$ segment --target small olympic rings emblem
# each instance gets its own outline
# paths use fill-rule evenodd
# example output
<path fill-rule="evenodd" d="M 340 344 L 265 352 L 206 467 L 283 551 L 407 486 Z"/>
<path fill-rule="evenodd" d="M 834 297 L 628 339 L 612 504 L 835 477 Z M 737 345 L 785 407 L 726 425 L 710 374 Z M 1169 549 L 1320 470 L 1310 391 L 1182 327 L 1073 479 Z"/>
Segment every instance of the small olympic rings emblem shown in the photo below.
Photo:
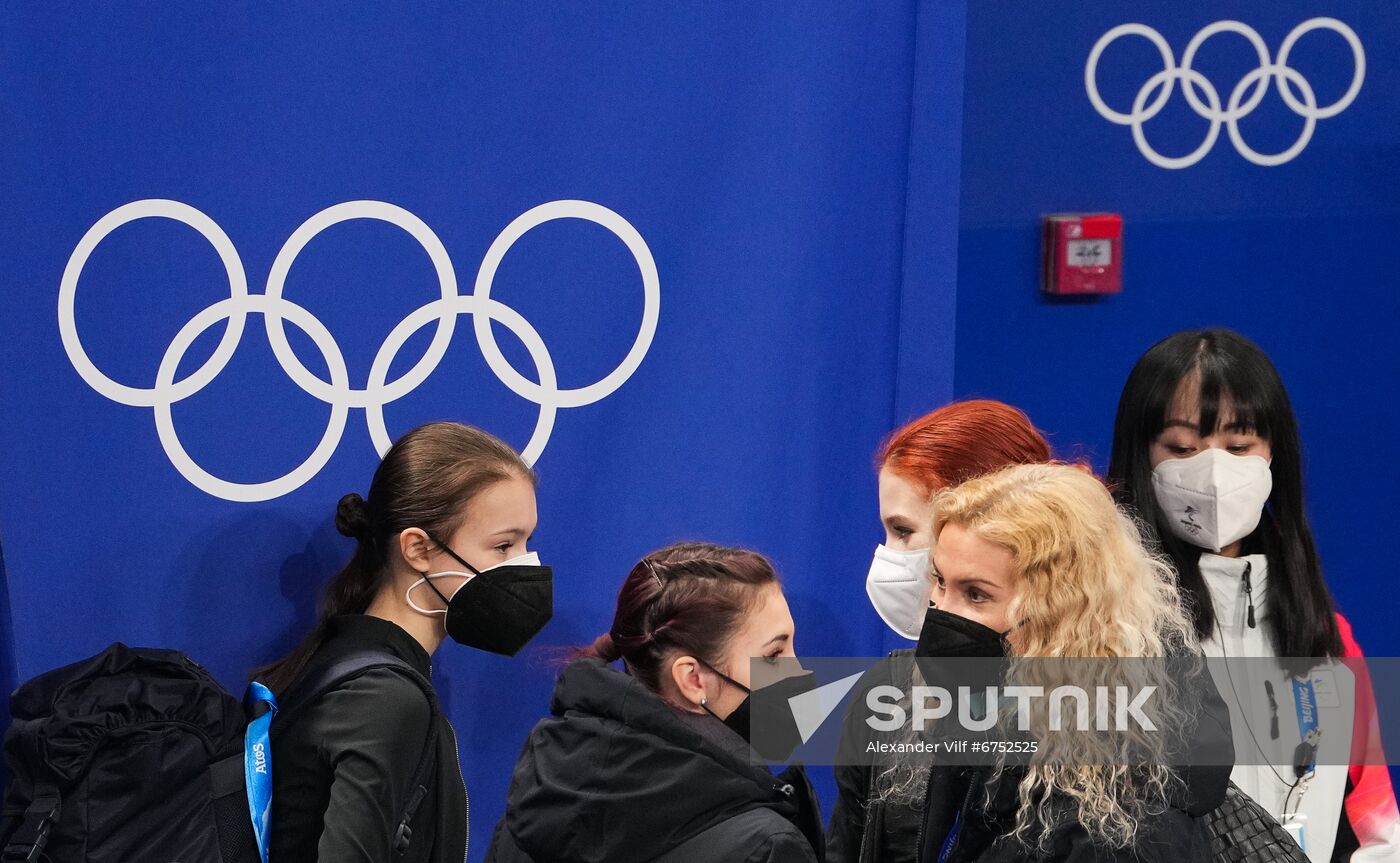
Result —
<path fill-rule="evenodd" d="M 1177 66 L 1170 46 L 1157 30 L 1140 23 L 1125 23 L 1109 30 L 1096 42 L 1087 59 L 1084 76 L 1087 96 L 1098 113 L 1114 124 L 1129 126 L 1141 154 L 1153 164 L 1166 169 L 1181 169 L 1197 164 L 1213 147 L 1224 124 L 1237 151 L 1250 162 L 1262 166 L 1277 166 L 1290 161 L 1301 153 L 1313 135 L 1317 121 L 1335 116 L 1352 104 L 1361 89 L 1365 74 L 1365 54 L 1359 37 L 1348 25 L 1332 17 L 1317 17 L 1301 23 L 1286 36 L 1273 60 L 1260 34 L 1246 24 L 1231 20 L 1218 21 L 1205 27 L 1190 40 Z M 1104 102 L 1097 85 L 1097 67 L 1104 49 L 1122 36 L 1139 35 L 1155 45 L 1164 68 L 1147 79 L 1137 94 L 1129 113 L 1118 112 Z M 1342 37 L 1351 49 L 1355 67 L 1348 90 L 1331 105 L 1319 108 L 1313 88 L 1303 75 L 1287 64 L 1291 52 L 1301 37 L 1317 29 L 1331 30 Z M 1146 140 L 1144 124 L 1159 114 L 1172 95 L 1177 80 L 1190 107 L 1210 124 L 1204 140 L 1195 150 L 1183 156 L 1171 157 L 1157 152 Z M 1239 129 L 1239 120 L 1253 112 L 1266 95 L 1271 78 L 1285 104 L 1305 121 L 1297 141 L 1277 154 L 1260 153 L 1247 144 Z M 1242 35 L 1254 48 L 1259 65 L 1236 82 L 1222 108 L 1221 93 L 1205 76 L 1191 67 L 1201 46 L 1212 36 L 1227 32 Z"/>
<path fill-rule="evenodd" d="M 521 455 L 532 464 L 546 447 L 559 409 L 589 405 L 613 393 L 636 371 L 650 347 L 660 315 L 660 281 L 655 261 L 643 237 L 625 218 L 598 203 L 561 199 L 532 208 L 512 221 L 487 249 L 471 294 L 459 294 L 455 269 L 441 240 L 420 218 L 400 207 L 376 200 L 341 202 L 314 215 L 293 232 L 274 259 L 263 294 L 250 294 L 242 262 L 230 238 L 209 216 L 189 205 L 172 200 L 146 199 L 120 206 L 96 222 L 78 242 L 63 273 L 58 298 L 58 323 L 63 346 L 76 371 L 91 388 L 117 403 L 153 409 L 158 436 L 174 467 L 193 485 L 214 496 L 241 502 L 270 500 L 299 488 L 323 468 L 340 444 L 350 408 L 364 409 L 371 439 L 382 456 L 392 444 L 384 419 L 384 406 L 414 391 L 436 368 L 449 348 L 459 314 L 472 314 L 475 337 L 489 367 L 507 388 L 540 407 L 537 423 Z M 516 311 L 489 296 L 497 269 L 511 246 L 527 232 L 545 222 L 569 218 L 591 221 L 614 233 L 632 253 L 641 275 L 644 300 L 641 327 L 627 355 L 611 373 L 586 386 L 561 390 L 549 351 L 537 331 Z M 118 227 L 143 218 L 167 218 L 192 227 L 214 247 L 226 271 L 230 295 L 198 313 L 181 328 L 163 354 L 153 387 L 132 387 L 113 380 L 95 366 L 79 338 L 75 316 L 76 286 L 94 248 Z M 262 314 L 268 339 L 279 364 L 302 390 L 332 407 L 326 430 L 311 454 L 297 467 L 277 479 L 254 483 L 233 482 L 208 473 L 189 456 L 175 430 L 171 406 L 201 391 L 225 368 L 238 346 L 249 314 Z M 422 246 L 435 269 L 441 296 L 417 309 L 392 329 L 374 358 L 365 388 L 352 388 L 342 351 L 326 327 L 311 312 L 283 297 L 286 279 L 295 259 L 313 238 L 335 224 L 356 219 L 380 220 L 402 229 Z M 535 365 L 538 383 L 519 373 L 500 350 L 490 324 L 494 319 L 521 340 Z M 200 335 L 223 321 L 227 325 L 213 353 L 199 368 L 177 381 L 176 373 L 187 350 Z M 436 331 L 424 355 L 398 378 L 387 379 L 400 347 L 417 331 L 432 323 Z M 287 338 L 284 321 L 301 329 L 321 353 L 328 371 L 328 382 L 309 370 L 295 354 Z"/>

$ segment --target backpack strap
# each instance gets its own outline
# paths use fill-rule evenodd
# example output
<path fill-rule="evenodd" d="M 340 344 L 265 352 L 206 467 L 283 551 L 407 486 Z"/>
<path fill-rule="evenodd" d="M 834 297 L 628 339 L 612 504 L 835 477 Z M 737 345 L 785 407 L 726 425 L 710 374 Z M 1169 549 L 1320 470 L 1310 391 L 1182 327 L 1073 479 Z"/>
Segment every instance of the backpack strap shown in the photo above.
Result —
<path fill-rule="evenodd" d="M 43 858 L 50 831 L 60 812 L 62 801 L 56 788 L 46 783 L 37 783 L 34 798 L 22 816 L 17 828 L 9 839 L 0 858 L 5 863 L 36 863 Z"/>
<path fill-rule="evenodd" d="M 412 830 L 409 825 L 426 796 L 437 766 L 438 720 L 441 714 L 435 691 L 429 681 L 408 663 L 394 655 L 379 651 L 363 651 L 350 654 L 326 665 L 315 667 L 295 685 L 289 697 L 284 700 L 272 723 L 272 731 L 284 730 L 295 724 L 309 705 L 313 704 L 329 691 L 339 688 L 373 670 L 391 669 L 415 683 L 427 698 L 430 708 L 429 730 L 418 762 L 415 767 L 393 841 L 393 851 L 403 857 L 412 843 Z"/>

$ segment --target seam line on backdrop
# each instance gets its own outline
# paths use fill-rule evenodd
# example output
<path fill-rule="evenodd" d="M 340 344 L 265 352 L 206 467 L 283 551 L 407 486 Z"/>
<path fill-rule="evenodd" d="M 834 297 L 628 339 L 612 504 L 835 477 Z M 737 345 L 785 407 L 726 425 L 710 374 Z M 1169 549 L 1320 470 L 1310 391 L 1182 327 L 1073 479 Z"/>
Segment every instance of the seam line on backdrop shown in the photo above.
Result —
<path fill-rule="evenodd" d="M 900 209 L 899 243 L 894 310 L 894 322 L 895 342 L 892 360 L 890 401 L 886 429 L 893 430 L 901 421 L 899 414 L 902 398 L 901 382 L 902 350 L 905 342 L 902 322 L 907 274 L 905 266 L 907 256 L 910 194 L 913 174 L 912 163 L 914 152 L 914 116 L 918 76 L 920 20 L 924 0 L 913 0 L 908 91 L 908 104 L 906 114 L 903 194 Z"/>
<path fill-rule="evenodd" d="M 891 428 L 920 414 L 910 409 L 914 402 L 910 397 L 904 360 L 908 326 L 905 305 L 910 285 L 909 262 L 916 238 L 910 235 L 911 228 L 910 205 L 915 178 L 920 176 L 915 160 L 923 157 L 915 137 L 920 106 L 951 119 L 944 131 L 952 152 L 951 178 L 940 176 L 931 184 L 938 189 L 938 202 L 950 204 L 954 235 L 943 275 L 951 285 L 952 297 L 944 310 L 951 318 L 947 330 L 947 343 L 941 352 L 950 364 L 948 399 L 958 394 L 956 373 L 957 307 L 962 195 L 961 191 L 963 128 L 966 90 L 966 58 L 969 10 L 966 0 L 931 7 L 931 0 L 916 0 L 914 37 L 907 133 L 905 194 L 901 228 L 899 314 L 897 323 L 895 387 L 891 408 Z M 926 79 L 920 74 L 924 61 L 936 67 L 941 63 L 948 66 L 921 91 L 920 82 Z M 932 34 L 950 32 L 953 39 L 940 39 L 930 35 L 925 46 L 924 27 Z M 930 50 L 947 47 L 946 56 L 940 60 L 930 59 Z M 942 88 L 949 88 L 952 98 L 941 98 Z M 940 98 L 928 98 L 934 92 L 940 93 Z"/>

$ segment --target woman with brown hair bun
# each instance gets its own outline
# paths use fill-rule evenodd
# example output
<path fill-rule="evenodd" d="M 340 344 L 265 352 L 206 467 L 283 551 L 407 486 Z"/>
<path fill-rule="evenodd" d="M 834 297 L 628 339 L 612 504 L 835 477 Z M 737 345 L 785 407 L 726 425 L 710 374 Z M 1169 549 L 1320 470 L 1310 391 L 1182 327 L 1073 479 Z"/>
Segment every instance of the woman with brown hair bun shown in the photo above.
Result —
<path fill-rule="evenodd" d="M 754 551 L 685 542 L 649 554 L 634 566 L 620 590 L 613 625 L 560 674 L 548 715 L 531 732 L 513 774 L 505 815 L 498 826 L 487 859 L 496 863 L 627 863 L 631 861 L 806 863 L 822 860 L 821 823 L 815 797 L 801 768 L 790 768 L 774 776 L 750 747 L 749 691 L 786 695 L 810 681 L 794 675 L 761 688 L 751 676 L 751 660 L 794 665 L 794 625 L 772 564 Z M 772 760 L 786 760 L 783 753 L 768 752 Z"/>
<path fill-rule="evenodd" d="M 536 526 L 535 473 L 508 445 L 478 429 L 445 421 L 413 429 L 392 446 L 375 472 L 367 499 L 347 494 L 337 506 L 336 528 L 357 541 L 353 557 L 325 588 L 317 626 L 290 655 L 262 669 L 258 677 L 282 703 L 271 729 L 273 790 L 270 816 L 271 860 L 332 862 L 463 861 L 467 843 L 467 806 L 453 729 L 438 709 L 430 678 L 430 659 L 445 637 L 479 649 L 513 656 L 552 616 L 552 574 L 526 546 Z"/>

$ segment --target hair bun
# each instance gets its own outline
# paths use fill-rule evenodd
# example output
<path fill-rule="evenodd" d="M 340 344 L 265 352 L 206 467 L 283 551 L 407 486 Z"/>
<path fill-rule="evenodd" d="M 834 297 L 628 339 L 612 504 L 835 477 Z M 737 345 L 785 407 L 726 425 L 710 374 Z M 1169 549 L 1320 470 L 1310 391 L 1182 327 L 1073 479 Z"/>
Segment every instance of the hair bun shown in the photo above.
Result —
<path fill-rule="evenodd" d="M 367 538 L 370 534 L 370 521 L 367 505 L 364 499 L 357 493 L 352 492 L 342 497 L 338 503 L 335 516 L 335 527 L 342 535 L 360 540 Z"/>
<path fill-rule="evenodd" d="M 622 651 L 611 634 L 607 632 L 597 637 L 591 647 L 592 654 L 606 662 L 614 662 L 622 657 Z"/>

